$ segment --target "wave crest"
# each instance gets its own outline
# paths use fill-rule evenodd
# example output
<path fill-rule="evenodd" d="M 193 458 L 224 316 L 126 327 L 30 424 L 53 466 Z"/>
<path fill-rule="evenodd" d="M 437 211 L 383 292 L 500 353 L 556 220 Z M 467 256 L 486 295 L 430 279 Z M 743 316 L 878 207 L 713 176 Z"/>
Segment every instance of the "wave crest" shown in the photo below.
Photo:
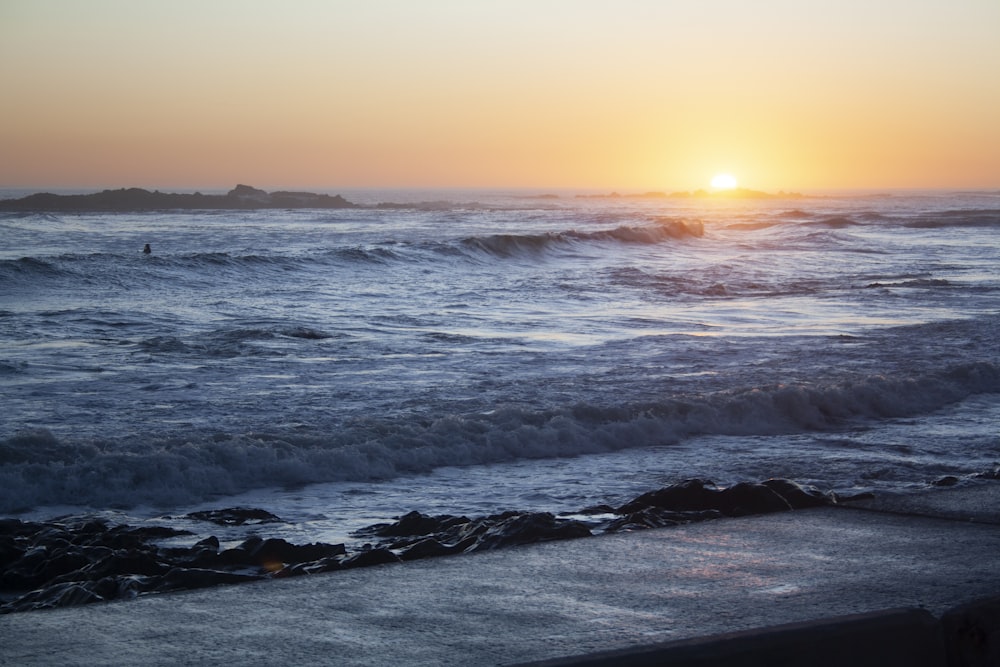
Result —
<path fill-rule="evenodd" d="M 635 405 L 611 406 L 577 405 L 558 410 L 534 411 L 509 406 L 487 413 L 445 416 L 429 422 L 421 418 L 410 421 L 375 420 L 325 433 L 270 432 L 185 434 L 174 437 L 149 436 L 122 442 L 80 442 L 57 438 L 46 430 L 27 431 L 0 442 L 0 513 L 24 510 L 44 503 L 119 506 L 193 503 L 220 494 L 230 494 L 263 487 L 334 481 L 361 481 L 424 472 L 442 466 L 486 464 L 525 458 L 566 457 L 676 442 L 693 435 L 768 435 L 827 430 L 857 419 L 880 419 L 924 414 L 977 393 L 1000 393 L 1000 365 L 982 362 L 945 368 L 939 372 L 909 377 L 871 377 L 854 382 L 825 386 L 778 385 Z"/>
<path fill-rule="evenodd" d="M 623 225 L 613 229 L 585 232 L 574 230 L 525 235 L 509 234 L 499 234 L 466 238 L 461 242 L 464 247 L 501 257 L 541 253 L 552 248 L 563 246 L 569 247 L 577 243 L 585 243 L 658 244 L 668 241 L 702 237 L 704 233 L 703 223 L 696 221 L 684 221 L 671 218 L 656 218 L 651 225 Z"/>
<path fill-rule="evenodd" d="M 989 227 L 1000 228 L 1000 210 L 971 210 L 959 209 L 925 214 L 914 220 L 904 223 L 904 227 L 926 229 L 961 227 Z"/>

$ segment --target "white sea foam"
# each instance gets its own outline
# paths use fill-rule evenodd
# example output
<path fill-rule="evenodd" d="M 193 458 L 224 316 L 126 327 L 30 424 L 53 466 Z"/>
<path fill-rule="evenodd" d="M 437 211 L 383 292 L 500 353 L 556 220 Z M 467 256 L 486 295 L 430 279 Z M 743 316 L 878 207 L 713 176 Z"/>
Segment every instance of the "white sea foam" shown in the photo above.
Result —
<path fill-rule="evenodd" d="M 807 432 L 827 432 L 857 425 L 857 421 L 923 415 L 975 394 L 1000 391 L 1000 366 L 980 362 L 921 377 L 896 378 L 878 377 L 836 386 L 778 386 L 642 404 L 602 407 L 580 404 L 561 409 L 536 412 L 510 406 L 484 414 L 454 414 L 431 421 L 379 421 L 329 434 L 274 430 L 264 432 L 192 434 L 187 438 L 159 438 L 150 432 L 139 438 L 82 441 L 58 438 L 46 430 L 23 431 L 0 443 L 0 511 L 11 512 L 46 503 L 120 507 L 141 504 L 191 504 L 219 494 L 233 494 L 260 487 L 336 481 L 368 481 L 425 472 L 447 465 L 479 465 L 523 459 L 568 457 L 675 443 L 699 435 L 763 436 Z"/>
<path fill-rule="evenodd" d="M 900 456 L 893 442 L 859 445 L 870 434 L 920 430 L 934 415 L 1000 393 L 1000 325 L 996 308 L 1000 255 L 995 200 L 971 195 L 741 202 L 561 198 L 536 201 L 481 193 L 475 206 L 427 196 L 425 202 L 351 210 L 0 216 L 0 405 L 0 513 L 74 503 L 85 507 L 182 506 L 273 487 L 339 483 L 365 488 L 465 465 L 471 496 L 490 496 L 485 469 L 505 465 L 523 482 L 555 461 L 600 461 L 538 491 L 541 497 L 583 498 L 578 487 L 602 488 L 599 465 L 622 473 L 653 450 L 684 468 L 717 478 L 781 467 L 780 474 L 849 487 L 865 474 L 897 487 L 917 483 L 938 472 L 1000 459 L 994 425 L 972 421 L 934 456 Z"/>

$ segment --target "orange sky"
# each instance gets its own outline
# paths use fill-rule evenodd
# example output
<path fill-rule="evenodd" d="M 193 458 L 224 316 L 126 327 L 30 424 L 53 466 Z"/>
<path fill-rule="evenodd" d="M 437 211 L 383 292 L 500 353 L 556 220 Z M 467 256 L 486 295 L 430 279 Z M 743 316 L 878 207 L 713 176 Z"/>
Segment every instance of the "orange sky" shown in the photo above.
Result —
<path fill-rule="evenodd" d="M 265 187 L 479 187 L 686 189 L 705 187 L 716 172 L 730 171 L 747 187 L 767 189 L 942 187 L 1000 187 L 1000 8 L 998 0 L 675 1 L 663 0 L 457 0 L 275 1 L 0 0 L 0 187 L 94 187 L 225 188 L 239 182 Z"/>

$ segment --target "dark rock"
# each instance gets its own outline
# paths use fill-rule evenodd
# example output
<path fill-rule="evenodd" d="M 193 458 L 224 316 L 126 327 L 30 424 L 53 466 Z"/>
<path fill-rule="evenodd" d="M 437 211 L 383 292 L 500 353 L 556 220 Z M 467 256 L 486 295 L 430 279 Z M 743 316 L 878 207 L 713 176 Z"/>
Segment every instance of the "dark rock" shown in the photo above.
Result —
<path fill-rule="evenodd" d="M 207 557 L 202 551 L 202 557 L 220 567 L 262 567 L 270 571 L 278 571 L 283 565 L 308 562 L 346 554 L 344 544 L 315 543 L 304 545 L 295 545 L 279 538 L 263 539 L 254 535 L 237 547 L 223 551 L 213 558 Z"/>
<path fill-rule="evenodd" d="M 27 611 L 85 604 L 104 601 L 103 597 L 94 592 L 89 584 L 72 582 L 55 585 L 31 592 L 5 606 L 1 611 Z"/>
<path fill-rule="evenodd" d="M 649 507 L 626 515 L 609 522 L 605 528 L 605 532 L 623 532 L 635 530 L 673 526 L 681 523 L 668 516 L 676 513 L 658 508 Z"/>
<path fill-rule="evenodd" d="M 932 482 L 932 485 L 940 487 L 949 487 L 954 486 L 958 484 L 960 480 L 957 476 L 949 475 L 940 478 Z"/>
<path fill-rule="evenodd" d="M 241 546 L 220 551 L 213 557 L 209 554 L 201 554 L 200 557 L 211 563 L 213 567 L 255 567 L 257 564 L 248 550 Z"/>
<path fill-rule="evenodd" d="M 996 467 L 991 470 L 978 473 L 973 477 L 984 479 L 1000 480 L 1000 467 Z"/>
<path fill-rule="evenodd" d="M 142 575 L 149 576 L 162 575 L 171 569 L 170 565 L 161 561 L 155 552 L 133 549 L 115 552 L 103 559 L 85 568 L 81 572 L 87 579 L 96 580 L 101 578 L 128 575 Z"/>
<path fill-rule="evenodd" d="M 28 527 L 33 525 L 14 518 L 0 518 L 0 535 L 17 536 L 22 536 L 36 532 L 36 530 Z"/>
<path fill-rule="evenodd" d="M 374 548 L 368 550 L 362 551 L 345 559 L 339 561 L 342 568 L 364 567 L 383 564 L 400 562 L 400 558 L 391 551 L 384 548 Z"/>
<path fill-rule="evenodd" d="M 104 600 L 112 600 L 119 597 L 120 591 L 119 583 L 117 577 L 107 577 L 91 583 L 86 588 Z"/>
<path fill-rule="evenodd" d="M 68 549 L 62 549 L 59 553 L 50 555 L 35 572 L 40 584 L 44 583 L 66 574 L 75 572 L 90 565 L 91 561 L 86 555 L 76 550 Z"/>
<path fill-rule="evenodd" d="M 335 571 L 344 569 L 343 561 L 346 559 L 338 555 L 333 557 L 325 558 L 313 562 L 299 563 L 289 565 L 272 575 L 277 578 L 316 574 Z"/>
<path fill-rule="evenodd" d="M 84 545 L 102 541 L 103 537 L 109 530 L 107 522 L 99 519 L 85 519 L 81 521 L 64 523 L 64 529 L 69 535 L 68 539 L 73 543 Z"/>
<path fill-rule="evenodd" d="M 11 565 L 22 558 L 26 549 L 26 545 L 22 544 L 13 536 L 0 534 L 0 572 L 7 569 Z"/>
<path fill-rule="evenodd" d="M 148 548 L 150 540 L 168 539 L 173 537 L 191 535 L 190 531 L 176 529 L 165 527 L 134 527 L 122 525 L 113 527 L 95 539 L 90 540 L 90 543 L 98 543 L 116 549 L 129 549 Z"/>
<path fill-rule="evenodd" d="M 557 520 L 551 513 L 545 512 L 518 514 L 508 517 L 490 527 L 471 545 L 466 548 L 466 552 L 489 550 L 544 541 L 567 539 L 590 536 L 591 532 L 582 522 L 567 520 Z"/>
<path fill-rule="evenodd" d="M 788 479 L 769 479 L 760 483 L 780 495 L 793 509 L 803 509 L 836 504 L 836 498 L 832 493 L 824 492 L 811 485 L 802 485 Z"/>
<path fill-rule="evenodd" d="M 220 547 L 220 542 L 216 536 L 211 536 L 198 542 L 193 545 L 193 549 L 211 549 L 217 551 Z"/>
<path fill-rule="evenodd" d="M 585 508 L 575 513 L 580 515 L 589 516 L 605 514 L 613 514 L 617 512 L 612 506 L 605 504 L 601 504 L 591 507 Z"/>
<path fill-rule="evenodd" d="M 232 198 L 259 199 L 257 200 L 265 199 L 269 196 L 266 191 L 250 186 L 243 184 L 238 184 L 237 186 L 228 192 L 226 196 Z"/>
<path fill-rule="evenodd" d="M 656 507 L 670 509 L 678 511 L 693 511 L 711 509 L 719 509 L 715 506 L 715 501 L 718 491 L 712 482 L 698 479 L 690 479 L 682 482 L 643 494 L 617 509 L 618 514 L 626 515 L 650 507 Z"/>
<path fill-rule="evenodd" d="M 412 560 L 449 555 L 460 552 L 456 547 L 445 545 L 433 537 L 428 537 L 415 542 L 400 553 L 400 558 L 405 561 Z"/>
<path fill-rule="evenodd" d="M 343 544 L 334 545 L 321 543 L 313 543 L 305 545 L 295 545 L 279 538 L 265 539 L 252 549 L 247 549 L 248 554 L 256 563 L 272 571 L 276 564 L 301 563 L 310 562 L 330 557 L 344 555 L 346 551 Z"/>
<path fill-rule="evenodd" d="M 618 509 L 618 513 L 626 516 L 650 507 L 685 512 L 715 510 L 732 517 L 789 510 L 794 506 L 768 485 L 743 482 L 721 490 L 709 481 L 692 479 L 641 495 Z M 798 485 L 776 482 L 773 486 L 783 489 L 804 502 L 809 493 L 801 486 L 802 493 L 798 495 L 793 487 Z"/>
<path fill-rule="evenodd" d="M 151 588 L 150 584 L 151 578 L 133 575 L 128 576 L 112 578 L 117 587 L 115 597 L 121 599 L 132 599 Z"/>
<path fill-rule="evenodd" d="M 396 522 L 387 524 L 377 524 L 367 527 L 355 532 L 355 536 L 363 537 L 368 536 L 390 537 L 397 536 L 424 536 L 446 531 L 458 525 L 467 524 L 470 520 L 465 517 L 459 517 L 448 515 L 430 516 L 414 511 L 399 518 Z"/>
<path fill-rule="evenodd" d="M 189 513 L 183 517 L 194 520 L 205 521 L 225 526 L 237 526 L 249 524 L 280 523 L 284 521 L 271 513 L 261 509 L 236 507 L 216 510 L 208 510 Z"/>
<path fill-rule="evenodd" d="M 206 560 L 208 562 L 213 562 L 218 553 L 218 548 L 210 545 L 204 546 L 200 543 L 190 547 L 161 547 L 156 550 L 157 557 L 162 561 L 186 567 L 200 567 L 193 564 L 196 561 Z"/>
<path fill-rule="evenodd" d="M 836 503 L 840 504 L 857 501 L 870 500 L 876 497 L 875 493 L 869 491 L 852 494 L 845 494 L 833 492 L 832 494 Z"/>
<path fill-rule="evenodd" d="M 203 588 L 212 586 L 250 582 L 264 579 L 263 575 L 238 573 L 222 571 L 191 568 L 175 568 L 155 580 L 152 589 L 159 592 L 171 590 Z"/>
<path fill-rule="evenodd" d="M 718 492 L 718 504 L 717 509 L 726 515 L 736 517 L 792 510 L 792 506 L 780 495 L 765 485 L 746 482 L 742 482 Z"/>
<path fill-rule="evenodd" d="M 619 532 L 652 528 L 659 528 L 701 521 L 718 519 L 724 516 L 719 510 L 707 510 L 679 512 L 660 508 L 648 507 L 611 521 L 605 527 L 605 532 Z"/>
<path fill-rule="evenodd" d="M 165 193 L 137 188 L 106 190 L 97 193 L 73 195 L 59 195 L 51 193 L 38 193 L 21 198 L 0 200 L 0 210 L 25 211 L 118 211 L 216 209 L 320 208 L 325 209 L 358 208 L 338 194 L 334 196 L 307 192 L 290 192 L 282 191 L 270 193 L 245 185 L 238 185 L 225 195 L 206 195 L 199 193 Z"/>
<path fill-rule="evenodd" d="M 283 539 L 252 535 L 237 547 L 220 551 L 220 541 L 213 535 L 189 547 L 158 547 L 154 541 L 191 533 L 163 527 L 110 526 L 100 519 L 65 519 L 42 524 L 0 519 L 0 587 L 9 591 L 34 590 L 9 604 L 0 606 L 0 613 L 132 597 L 145 593 L 255 581 L 267 577 L 287 577 L 460 553 L 589 536 L 592 528 L 608 532 L 654 528 L 717 518 L 820 506 L 851 499 L 778 478 L 758 484 L 744 483 L 721 489 L 710 482 L 693 479 L 644 494 L 617 509 L 603 504 L 558 518 L 547 512 L 508 512 L 477 518 L 447 515 L 430 516 L 411 511 L 391 523 L 372 525 L 353 534 L 387 539 L 348 555 L 343 544 L 292 544 Z M 234 526 L 282 521 L 267 511 L 250 508 L 232 508 L 191 513 L 184 518 Z M 618 514 L 611 522 L 600 516 L 585 522 L 573 517 Z"/>
<path fill-rule="evenodd" d="M 64 545 L 69 544 L 72 537 L 72 534 L 65 530 L 61 526 L 52 525 L 45 526 L 33 534 L 31 542 L 32 546 L 37 546 L 42 545 L 47 546 Z"/>
<path fill-rule="evenodd" d="M 5 569 L 0 578 L 0 587 L 13 590 L 37 588 L 43 586 L 54 578 L 89 564 L 89 560 L 67 551 L 62 546 L 58 550 L 51 550 L 44 546 L 35 546 L 24 552 L 23 556 Z"/>

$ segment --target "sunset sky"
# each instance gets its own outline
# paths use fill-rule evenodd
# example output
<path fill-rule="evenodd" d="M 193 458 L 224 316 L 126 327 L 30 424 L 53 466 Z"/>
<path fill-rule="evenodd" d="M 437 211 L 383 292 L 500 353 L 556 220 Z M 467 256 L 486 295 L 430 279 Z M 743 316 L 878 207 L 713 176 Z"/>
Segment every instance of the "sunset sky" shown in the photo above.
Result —
<path fill-rule="evenodd" d="M 226 188 L 240 182 L 265 187 L 477 187 L 686 189 L 706 187 L 717 172 L 731 172 L 747 187 L 766 189 L 1000 187 L 1000 0 L 710 0 L 495 0 L 292 0 L 284 2 L 256 0 L 0 0 L 0 187 L 89 187 Z"/>

